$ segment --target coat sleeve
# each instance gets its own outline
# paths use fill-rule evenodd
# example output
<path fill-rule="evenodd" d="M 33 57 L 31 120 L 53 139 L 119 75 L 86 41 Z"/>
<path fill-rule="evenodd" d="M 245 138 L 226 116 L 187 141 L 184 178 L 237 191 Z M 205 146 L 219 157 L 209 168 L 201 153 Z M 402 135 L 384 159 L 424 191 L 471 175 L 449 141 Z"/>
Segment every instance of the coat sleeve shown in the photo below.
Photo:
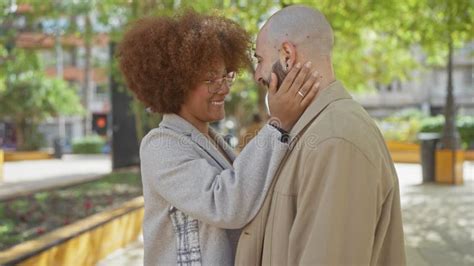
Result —
<path fill-rule="evenodd" d="M 157 193 L 176 208 L 201 221 L 222 228 L 234 229 L 243 227 L 247 223 L 255 216 L 262 203 L 269 186 L 279 164 L 289 146 L 279 141 L 280 133 L 276 130 L 269 126 L 265 126 L 256 137 L 243 150 L 233 163 L 233 169 L 227 169 L 223 170 L 210 164 L 207 159 L 197 152 L 198 147 L 186 137 L 178 138 L 175 134 L 163 132 L 159 133 L 142 143 L 140 151 L 143 185 L 150 186 L 153 193 Z"/>
<path fill-rule="evenodd" d="M 321 143 L 307 155 L 302 177 L 298 186 L 297 213 L 289 236 L 288 264 L 301 265 L 369 265 L 380 207 L 381 196 L 378 190 L 378 178 L 374 166 L 357 147 L 343 139 L 329 139 Z"/>

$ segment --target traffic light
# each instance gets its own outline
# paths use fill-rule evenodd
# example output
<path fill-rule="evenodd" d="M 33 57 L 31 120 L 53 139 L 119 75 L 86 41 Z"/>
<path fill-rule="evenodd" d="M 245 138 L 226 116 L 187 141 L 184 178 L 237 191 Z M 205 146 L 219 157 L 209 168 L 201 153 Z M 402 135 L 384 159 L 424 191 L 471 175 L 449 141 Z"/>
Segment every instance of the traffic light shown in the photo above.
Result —
<path fill-rule="evenodd" d="M 107 134 L 108 122 L 108 118 L 107 114 L 93 114 L 92 120 L 93 124 L 93 128 L 92 126 L 93 131 L 99 135 L 104 136 L 108 135 Z"/>

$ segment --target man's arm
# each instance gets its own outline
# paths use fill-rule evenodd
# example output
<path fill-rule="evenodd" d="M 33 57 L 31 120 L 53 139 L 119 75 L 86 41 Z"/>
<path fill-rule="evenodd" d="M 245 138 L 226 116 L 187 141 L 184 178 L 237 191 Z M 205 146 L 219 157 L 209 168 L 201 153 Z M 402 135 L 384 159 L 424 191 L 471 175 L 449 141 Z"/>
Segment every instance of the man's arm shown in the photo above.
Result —
<path fill-rule="evenodd" d="M 323 142 L 306 157 L 304 173 L 299 186 L 297 205 L 297 214 L 289 237 L 288 264 L 309 265 L 369 265 L 380 207 L 379 202 L 383 201 L 381 193 L 378 189 L 379 176 L 374 172 L 376 168 L 372 164 L 357 147 L 343 139 L 330 139 Z"/>

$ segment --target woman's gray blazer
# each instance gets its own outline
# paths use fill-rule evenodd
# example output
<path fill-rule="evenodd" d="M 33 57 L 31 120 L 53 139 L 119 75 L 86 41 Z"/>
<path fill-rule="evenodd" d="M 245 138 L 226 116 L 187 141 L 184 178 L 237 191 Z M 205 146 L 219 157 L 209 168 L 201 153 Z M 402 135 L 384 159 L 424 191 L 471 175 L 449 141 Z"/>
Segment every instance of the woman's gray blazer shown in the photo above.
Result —
<path fill-rule="evenodd" d="M 145 265 L 233 265 L 236 246 L 241 228 L 255 216 L 263 201 L 265 195 L 278 166 L 288 148 L 287 144 L 280 142 L 280 132 L 269 125 L 264 126 L 257 136 L 244 148 L 238 157 L 219 135 L 210 128 L 210 134 L 223 149 L 232 162 L 228 161 L 209 140 L 187 121 L 175 114 L 165 114 L 158 128 L 152 130 L 142 140 L 140 150 L 141 166 L 145 203 L 145 214 L 143 226 L 145 253 Z"/>

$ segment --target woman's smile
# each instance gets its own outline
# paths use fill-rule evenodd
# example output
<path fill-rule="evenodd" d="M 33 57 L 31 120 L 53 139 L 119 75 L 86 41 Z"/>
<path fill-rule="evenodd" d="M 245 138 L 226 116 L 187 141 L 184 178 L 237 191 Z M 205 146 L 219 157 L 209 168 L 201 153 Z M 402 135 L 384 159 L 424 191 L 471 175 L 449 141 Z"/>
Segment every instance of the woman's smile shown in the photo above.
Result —
<path fill-rule="evenodd" d="M 211 101 L 211 104 L 217 106 L 223 106 L 225 101 L 224 100 L 220 100 L 218 101 Z"/>

